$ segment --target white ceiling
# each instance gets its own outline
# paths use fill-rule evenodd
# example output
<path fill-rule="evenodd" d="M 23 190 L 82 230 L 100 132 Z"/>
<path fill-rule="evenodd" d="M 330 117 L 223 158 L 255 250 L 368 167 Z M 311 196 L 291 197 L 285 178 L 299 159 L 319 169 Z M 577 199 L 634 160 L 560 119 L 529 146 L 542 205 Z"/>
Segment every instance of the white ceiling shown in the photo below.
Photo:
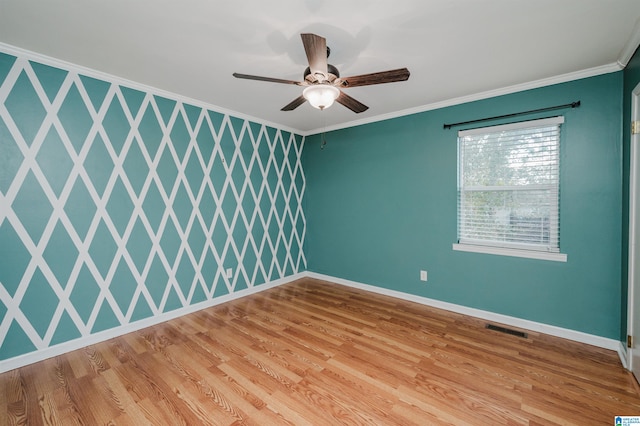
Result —
<path fill-rule="evenodd" d="M 0 42 L 203 102 L 207 104 L 304 133 L 350 125 L 554 82 L 620 70 L 640 42 L 640 0 L 303 0 L 242 0 L 226 1 L 204 0 L 0 0 Z M 234 79 L 231 73 L 236 72 L 301 81 L 307 62 L 300 38 L 301 32 L 311 32 L 325 37 L 332 51 L 329 62 L 339 68 L 342 77 L 405 67 L 412 73 L 409 81 L 347 89 L 347 93 L 370 107 L 368 111 L 357 115 L 338 104 L 323 112 L 305 104 L 290 113 L 279 110 L 302 92 L 299 86 Z"/>

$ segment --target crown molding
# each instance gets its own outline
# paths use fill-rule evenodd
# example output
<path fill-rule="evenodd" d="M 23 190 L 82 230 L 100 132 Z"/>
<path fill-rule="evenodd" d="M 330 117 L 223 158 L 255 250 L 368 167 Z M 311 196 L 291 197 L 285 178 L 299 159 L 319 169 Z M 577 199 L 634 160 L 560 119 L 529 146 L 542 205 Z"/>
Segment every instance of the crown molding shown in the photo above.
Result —
<path fill-rule="evenodd" d="M 67 70 L 73 72 L 98 79 L 115 84 L 175 100 L 182 103 L 199 107 L 204 109 L 213 111 L 277 129 L 282 131 L 286 131 L 297 135 L 304 136 L 300 130 L 262 119 L 185 96 L 130 80 L 107 73 L 48 56 L 4 43 L 0 42 L 0 52 L 23 57 L 46 65 Z"/>
<path fill-rule="evenodd" d="M 625 68 L 640 44 L 640 19 L 638 19 L 635 24 L 632 32 L 627 42 L 622 49 L 619 55 L 617 62 L 621 69 Z"/>
<path fill-rule="evenodd" d="M 359 120 L 352 121 L 329 127 L 310 130 L 300 134 L 306 136 L 314 135 L 323 132 L 334 131 L 391 119 L 462 104 L 519 92 L 567 82 L 600 75 L 616 72 L 623 69 L 619 62 L 615 62 L 610 64 L 533 81 L 487 91 L 428 104 L 387 114 L 379 115 Z M 638 34 L 640 37 L 640 30 Z"/>
<path fill-rule="evenodd" d="M 18 55 L 51 66 L 66 69 L 80 74 L 99 79 L 123 86 L 165 97 L 181 102 L 271 127 L 305 137 L 325 132 L 334 131 L 401 117 L 410 115 L 518 92 L 595 76 L 619 71 L 624 68 L 640 43 L 640 20 L 637 20 L 632 35 L 621 52 L 618 60 L 614 63 L 533 81 L 436 102 L 394 112 L 346 122 L 337 125 L 303 131 L 298 129 L 286 126 L 185 96 L 116 76 L 59 59 L 0 42 L 0 51 L 10 54 Z"/>

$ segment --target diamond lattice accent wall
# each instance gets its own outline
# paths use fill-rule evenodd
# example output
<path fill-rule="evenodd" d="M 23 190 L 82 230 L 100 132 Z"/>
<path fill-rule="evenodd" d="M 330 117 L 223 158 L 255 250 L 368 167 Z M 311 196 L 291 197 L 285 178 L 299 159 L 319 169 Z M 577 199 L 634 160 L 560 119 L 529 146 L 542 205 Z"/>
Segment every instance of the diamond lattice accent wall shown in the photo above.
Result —
<path fill-rule="evenodd" d="M 179 309 L 298 273 L 307 267 L 303 247 L 306 225 L 302 204 L 306 183 L 300 161 L 305 138 L 279 129 L 138 88 L 63 65 L 4 49 L 0 56 L 0 361 Z M 233 268 L 233 278 L 228 279 L 223 271 Z"/>

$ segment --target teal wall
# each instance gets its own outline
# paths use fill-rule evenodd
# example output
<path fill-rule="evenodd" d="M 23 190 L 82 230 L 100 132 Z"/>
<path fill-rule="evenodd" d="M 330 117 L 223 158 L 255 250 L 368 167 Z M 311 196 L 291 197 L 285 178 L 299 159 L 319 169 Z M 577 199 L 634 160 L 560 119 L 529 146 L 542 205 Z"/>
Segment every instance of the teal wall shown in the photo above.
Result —
<path fill-rule="evenodd" d="M 640 82 L 640 51 L 636 50 L 623 72 L 624 76 L 623 105 L 623 156 L 624 160 L 623 165 L 623 199 L 622 222 L 623 226 L 622 235 L 622 285 L 621 312 L 620 341 L 626 343 L 627 327 L 628 291 L 628 258 L 629 228 L 628 224 L 629 216 L 629 192 L 630 158 L 630 144 L 631 112 L 632 92 Z"/>
<path fill-rule="evenodd" d="M 305 270 L 611 338 L 624 339 L 626 320 L 625 232 L 628 165 L 622 161 L 628 137 L 620 129 L 628 111 L 628 89 L 640 80 L 640 61 L 637 54 L 624 71 L 326 133 L 327 145 L 321 150 L 318 135 L 307 138 L 143 88 L 6 50 L 0 54 L 0 361 L 195 306 Z M 452 251 L 456 236 L 456 130 L 443 130 L 442 124 L 566 103 L 580 99 L 582 107 L 563 112 L 561 191 L 561 249 L 569 258 L 563 263 Z M 428 269 L 429 282 L 419 282 L 418 270 Z M 224 277 L 225 267 L 235 270 L 232 280 Z"/>
<path fill-rule="evenodd" d="M 616 339 L 620 337 L 621 307 L 622 137 L 621 133 L 623 73 L 618 72 L 326 133 L 326 146 L 321 151 L 318 136 L 307 137 L 302 164 L 307 178 L 307 255 L 310 271 L 456 304 Z M 457 130 L 443 130 L 443 124 L 505 114 L 572 102 L 581 100 L 582 107 L 557 112 L 565 116 L 561 142 L 561 251 L 569 256 L 566 263 L 452 251 L 452 244 L 456 242 L 456 188 Z M 428 283 L 419 282 L 419 269 L 428 270 Z M 547 113 L 521 118 L 528 119 L 551 115 Z"/>
<path fill-rule="evenodd" d="M 305 178 L 300 164 L 304 137 L 184 101 L 57 64 L 47 64 L 7 50 L 0 53 L 0 361 L 145 320 L 209 303 L 213 300 L 306 270 L 303 246 L 306 226 L 303 208 Z M 227 279 L 224 269 L 233 268 L 233 278 Z"/>

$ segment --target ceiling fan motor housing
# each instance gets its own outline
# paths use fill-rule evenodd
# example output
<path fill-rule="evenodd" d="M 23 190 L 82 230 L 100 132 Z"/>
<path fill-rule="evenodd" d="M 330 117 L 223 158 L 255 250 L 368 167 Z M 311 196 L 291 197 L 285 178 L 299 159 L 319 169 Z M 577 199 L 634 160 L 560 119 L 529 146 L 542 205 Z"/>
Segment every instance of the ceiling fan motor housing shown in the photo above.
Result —
<path fill-rule="evenodd" d="M 332 82 L 341 76 L 337 68 L 331 64 L 327 64 L 327 68 L 328 74 L 325 79 Z M 317 78 L 311 75 L 310 67 L 307 67 L 304 72 L 303 79 L 312 83 L 319 82 Z M 309 78 L 307 77 L 312 76 Z"/>

